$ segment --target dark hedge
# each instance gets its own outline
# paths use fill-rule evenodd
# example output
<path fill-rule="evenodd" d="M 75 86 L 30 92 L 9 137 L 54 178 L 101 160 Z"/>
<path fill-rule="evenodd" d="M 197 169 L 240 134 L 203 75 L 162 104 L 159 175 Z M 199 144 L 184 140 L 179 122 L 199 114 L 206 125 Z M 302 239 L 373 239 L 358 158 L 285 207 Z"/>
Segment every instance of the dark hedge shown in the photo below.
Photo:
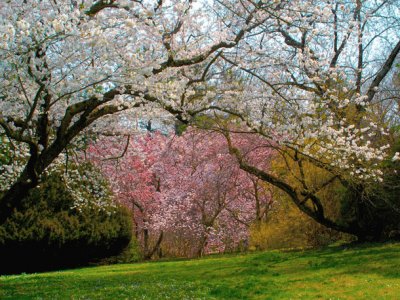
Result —
<path fill-rule="evenodd" d="M 89 195 L 84 204 L 76 207 L 76 200 L 70 187 L 68 189 L 61 175 L 55 173 L 46 178 L 40 187 L 33 190 L 27 198 L 23 200 L 23 206 L 15 210 L 0 227 L 0 274 L 43 271 L 84 265 L 106 257 L 119 254 L 129 243 L 131 239 L 132 227 L 131 217 L 125 208 L 112 204 L 111 199 L 105 199 L 107 204 L 100 207 L 95 205 Z M 80 184 L 89 184 L 84 181 Z"/>

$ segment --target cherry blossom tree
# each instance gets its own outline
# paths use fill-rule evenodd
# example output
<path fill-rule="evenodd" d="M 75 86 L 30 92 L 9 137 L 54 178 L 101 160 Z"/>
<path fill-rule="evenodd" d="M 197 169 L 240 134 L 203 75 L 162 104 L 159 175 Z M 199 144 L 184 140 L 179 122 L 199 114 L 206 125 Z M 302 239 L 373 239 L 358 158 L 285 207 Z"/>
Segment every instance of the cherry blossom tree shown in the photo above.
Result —
<path fill-rule="evenodd" d="M 77 1 L 65 0 L 28 0 L 22 1 L 12 0 L 0 2 L 0 34 L 1 38 L 0 53 L 1 88 L 0 93 L 0 134 L 8 140 L 12 150 L 22 158 L 17 163 L 13 162 L 1 168 L 1 179 L 0 221 L 4 219 L 29 191 L 38 184 L 41 175 L 57 158 L 70 145 L 85 131 L 113 129 L 116 121 L 120 126 L 123 112 L 129 117 L 131 109 L 140 109 L 145 112 L 154 112 L 161 109 L 183 120 L 209 104 L 210 100 L 204 93 L 203 83 L 210 67 L 222 51 L 236 46 L 252 28 L 257 26 L 254 17 L 259 5 L 251 5 L 246 17 L 236 21 L 234 29 L 217 17 L 218 12 L 201 5 L 194 5 L 191 0 L 162 1 L 92 0 Z M 106 117 L 119 113 L 120 119 Z"/>
<path fill-rule="evenodd" d="M 118 138 L 106 138 L 89 147 L 87 157 L 98 165 L 110 181 L 118 202 L 125 204 L 134 212 L 134 218 L 139 238 L 142 242 L 145 257 L 149 258 L 157 252 L 164 236 L 167 240 L 176 239 L 189 245 L 189 252 L 185 254 L 199 256 L 211 251 L 229 251 L 247 241 L 249 226 L 255 222 L 259 222 L 265 218 L 272 204 L 272 200 L 268 189 L 259 179 L 241 170 L 235 159 L 229 154 L 226 141 L 220 133 L 197 130 L 190 128 L 181 136 L 165 136 L 159 133 L 129 137 L 123 148 Z M 270 148 L 253 150 L 251 144 L 257 138 L 254 134 L 239 138 L 256 163 L 267 168 L 271 155 Z M 263 161 L 259 161 L 257 157 L 262 157 Z M 151 239 L 154 245 L 150 247 Z"/>
<path fill-rule="evenodd" d="M 235 85 L 236 89 L 219 90 L 217 95 L 227 103 L 231 103 L 230 109 L 252 130 L 276 142 L 274 146 L 284 160 L 288 161 L 289 170 L 297 181 L 298 187 L 273 173 L 258 168 L 248 161 L 232 139 L 232 135 L 226 133 L 232 155 L 236 156 L 243 169 L 286 192 L 302 211 L 325 226 L 364 238 L 368 235 L 380 236 L 357 224 L 344 224 L 330 219 L 317 193 L 335 181 L 339 181 L 348 189 L 354 189 L 359 195 L 360 204 L 373 201 L 368 195 L 374 186 L 384 181 L 385 164 L 398 158 L 398 154 L 392 150 L 394 142 L 384 118 L 374 113 L 388 94 L 382 88 L 393 77 L 393 66 L 400 50 L 399 23 L 399 8 L 396 2 L 390 1 L 278 1 L 274 7 L 264 7 L 259 14 L 266 20 L 243 46 L 221 54 L 225 64 L 218 65 L 221 74 L 219 83 Z M 305 164 L 311 164 L 328 172 L 329 176 L 314 186 L 304 175 Z M 233 14 L 240 14 L 240 7 L 236 8 L 234 4 L 222 3 Z M 400 203 L 396 203 L 392 210 L 398 210 Z"/>
<path fill-rule="evenodd" d="M 231 81 L 238 86 L 234 93 L 231 88 L 225 92 L 221 91 L 219 97 L 224 98 L 253 129 L 270 138 L 278 135 L 282 144 L 300 151 L 306 155 L 320 161 L 328 161 L 332 168 L 347 173 L 355 180 L 380 180 L 379 162 L 387 158 L 389 145 L 383 136 L 388 135 L 384 125 L 378 122 L 368 113 L 379 100 L 380 93 L 379 86 L 385 79 L 391 80 L 393 64 L 400 50 L 399 30 L 398 7 L 393 1 L 357 1 L 346 3 L 339 1 L 277 1 L 278 5 L 271 7 L 263 7 L 259 13 L 266 20 L 248 42 L 245 49 L 236 49 L 221 55 L 226 64 L 221 65 L 221 82 Z M 233 13 L 239 13 L 240 9 L 231 4 L 223 3 Z"/>
<path fill-rule="evenodd" d="M 162 205 L 160 197 L 160 184 L 155 171 L 155 164 L 159 162 L 167 145 L 168 139 L 159 133 L 154 133 L 153 135 L 139 134 L 120 137 L 115 136 L 111 137 L 104 137 L 95 143 L 90 145 L 86 151 L 86 159 L 92 162 L 100 168 L 103 174 L 109 181 L 117 202 L 129 208 L 132 213 L 135 229 L 135 236 L 141 242 L 144 258 L 150 258 L 159 247 L 163 237 L 163 230 L 155 232 L 152 227 L 154 221 L 154 217 L 159 211 Z M 151 248 L 150 243 L 154 235 L 157 235 L 157 243 Z"/>

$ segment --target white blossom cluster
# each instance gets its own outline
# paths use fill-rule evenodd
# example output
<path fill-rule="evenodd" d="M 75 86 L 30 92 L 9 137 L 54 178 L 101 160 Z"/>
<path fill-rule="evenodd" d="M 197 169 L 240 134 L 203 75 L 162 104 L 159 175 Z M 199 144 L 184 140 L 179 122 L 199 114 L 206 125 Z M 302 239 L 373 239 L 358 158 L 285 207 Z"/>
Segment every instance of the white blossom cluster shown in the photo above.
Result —
<path fill-rule="evenodd" d="M 254 34 L 244 47 L 245 51 L 234 51 L 225 54 L 227 62 L 235 65 L 235 72 L 231 78 L 220 76 L 219 99 L 223 106 L 238 112 L 253 129 L 276 141 L 284 148 L 297 150 L 320 163 L 333 172 L 343 175 L 351 181 L 382 181 L 384 176 L 382 169 L 383 161 L 397 160 L 398 156 L 390 157 L 389 131 L 386 125 L 373 113 L 373 108 L 379 105 L 380 86 L 372 86 L 372 80 L 381 67 L 372 61 L 383 63 L 382 57 L 386 57 L 391 53 L 383 51 L 382 44 L 386 45 L 388 49 L 393 49 L 398 40 L 389 37 L 399 37 L 399 19 L 393 16 L 393 10 L 399 12 L 399 8 L 390 4 L 381 6 L 367 1 L 363 2 L 360 10 L 361 22 L 354 18 L 354 12 L 358 9 L 355 3 L 343 3 L 339 1 L 290 1 L 285 8 L 285 2 L 279 2 L 282 9 L 273 11 L 271 2 L 267 2 L 264 14 L 259 14 L 258 18 L 270 17 L 263 22 L 264 29 L 259 35 Z M 362 67 L 359 69 L 359 55 L 364 55 Z M 271 18 L 273 14 L 279 15 L 279 19 Z M 363 52 L 359 53 L 359 46 L 364 46 Z M 371 92 L 375 93 L 375 98 L 371 97 Z M 243 79 L 244 75 L 252 80 Z M 376 14 L 373 19 L 370 14 Z"/>
<path fill-rule="evenodd" d="M 115 212 L 116 205 L 112 200 L 111 193 L 104 178 L 98 169 L 88 164 L 81 165 L 77 164 L 72 164 L 68 170 L 67 168 L 64 155 L 60 155 L 54 163 L 46 170 L 46 174 L 51 176 L 53 174 L 61 174 L 64 183 L 67 189 L 74 200 L 74 203 L 71 209 L 76 209 L 80 211 L 83 209 L 104 210 L 110 213 Z"/>
<path fill-rule="evenodd" d="M 29 156 L 29 152 L 27 148 L 20 144 L 11 144 L 9 140 L 5 137 L 0 137 L 0 192 L 5 191 L 16 181 L 19 175 L 23 170 L 25 166 L 27 160 Z"/>

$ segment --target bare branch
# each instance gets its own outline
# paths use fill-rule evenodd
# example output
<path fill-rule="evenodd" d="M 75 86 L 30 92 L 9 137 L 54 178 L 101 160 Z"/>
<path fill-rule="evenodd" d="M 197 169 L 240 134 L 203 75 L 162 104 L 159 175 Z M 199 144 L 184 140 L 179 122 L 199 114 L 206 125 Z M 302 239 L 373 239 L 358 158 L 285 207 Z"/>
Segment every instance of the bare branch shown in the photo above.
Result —
<path fill-rule="evenodd" d="M 370 86 L 367 93 L 368 99 L 366 101 L 371 102 L 375 95 L 378 87 L 381 82 L 386 76 L 391 69 L 394 62 L 397 56 L 400 51 L 400 39 L 398 42 L 391 52 L 381 69 L 377 74 Z"/>

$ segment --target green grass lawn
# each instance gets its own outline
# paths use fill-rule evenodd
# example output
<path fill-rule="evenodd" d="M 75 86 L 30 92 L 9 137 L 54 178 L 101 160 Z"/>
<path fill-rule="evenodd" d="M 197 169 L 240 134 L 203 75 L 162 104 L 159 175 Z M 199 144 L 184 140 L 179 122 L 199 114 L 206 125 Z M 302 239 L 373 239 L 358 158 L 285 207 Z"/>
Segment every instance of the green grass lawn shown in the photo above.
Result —
<path fill-rule="evenodd" d="M 347 248 L 328 248 L 323 250 L 282 252 L 275 251 L 246 254 L 211 257 L 204 259 L 105 266 L 36 274 L 26 274 L 0 277 L 0 299 L 377 299 L 400 299 L 400 244 L 387 244 Z"/>

